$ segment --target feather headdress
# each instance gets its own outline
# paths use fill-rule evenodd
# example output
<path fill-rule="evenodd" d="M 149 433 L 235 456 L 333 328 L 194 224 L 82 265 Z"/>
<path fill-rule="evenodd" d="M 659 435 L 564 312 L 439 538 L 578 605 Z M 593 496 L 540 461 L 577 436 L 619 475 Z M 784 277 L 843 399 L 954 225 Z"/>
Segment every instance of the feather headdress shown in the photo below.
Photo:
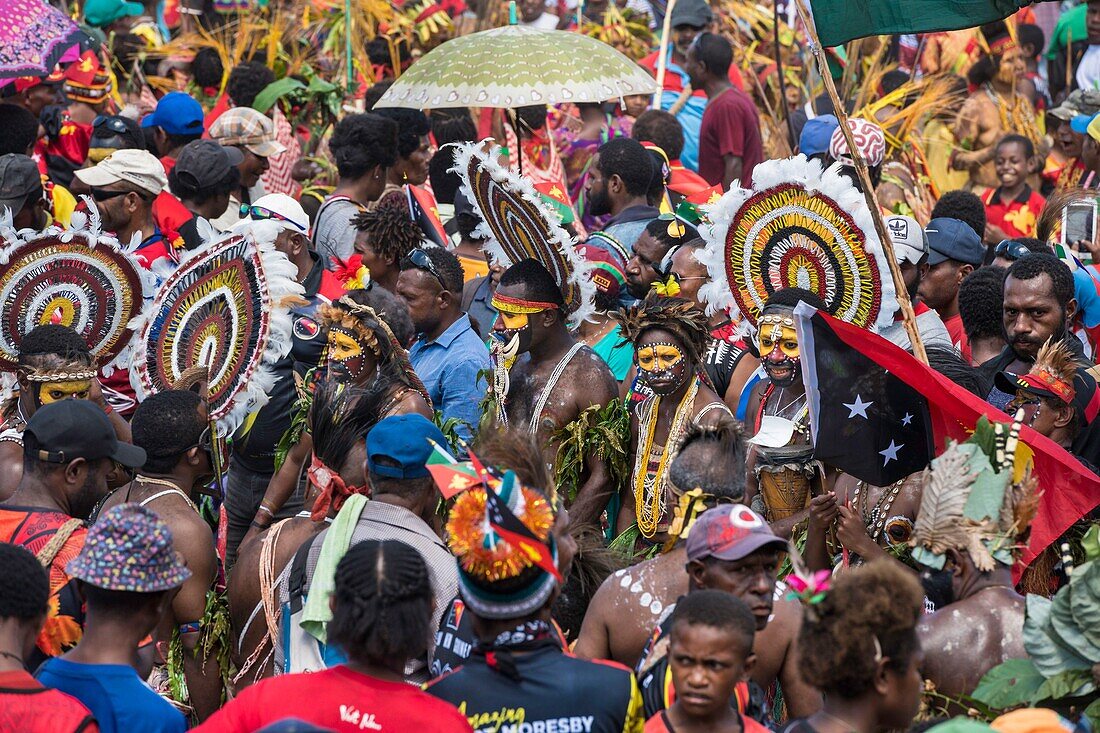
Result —
<path fill-rule="evenodd" d="M 561 290 L 572 327 L 579 324 L 594 312 L 595 286 L 590 277 L 591 265 L 577 251 L 576 242 L 558 222 L 558 218 L 548 207 L 530 181 L 499 164 L 496 159 L 500 152 L 496 146 L 488 153 L 484 152 L 481 144 L 456 145 L 454 172 L 460 174 L 462 192 L 473 205 L 481 220 L 474 235 L 486 239 L 489 252 L 498 263 L 509 266 L 527 258 L 535 259 L 547 269 Z"/>
<path fill-rule="evenodd" d="M 288 354 L 292 346 L 293 330 L 289 308 L 302 302 L 303 287 L 296 280 L 295 266 L 273 246 L 279 229 L 269 221 L 250 223 L 190 254 L 159 289 L 148 312 L 130 324 L 138 332 L 131 381 L 139 400 L 172 387 L 192 366 L 205 365 L 209 368 L 208 398 L 211 419 L 217 421 L 220 435 L 230 435 L 246 418 L 264 405 L 277 378 L 271 366 Z"/>
<path fill-rule="evenodd" d="M 40 232 L 32 229 L 15 230 L 8 209 L 0 218 L 0 292 L 5 308 L 0 324 L 0 368 L 11 370 L 17 365 L 19 343 L 23 335 L 38 325 L 54 323 L 71 327 L 84 338 L 105 375 L 130 367 L 133 334 L 130 321 L 140 315 L 156 289 L 157 279 L 136 260 L 137 240 L 125 245 L 102 231 L 99 213 L 91 199 L 83 196 L 88 212 L 74 212 L 69 228 L 51 226 Z"/>
<path fill-rule="evenodd" d="M 662 329 L 674 334 L 682 343 L 690 358 L 698 365 L 711 342 L 707 317 L 690 301 L 680 298 L 661 296 L 651 293 L 640 303 L 611 314 L 612 318 L 618 322 L 621 335 L 635 345 L 644 332 L 651 329 Z"/>
<path fill-rule="evenodd" d="M 921 503 L 910 544 L 913 548 L 912 555 L 917 562 L 935 569 L 943 569 L 947 550 L 967 551 L 979 572 L 993 571 L 997 562 L 1011 566 L 1021 537 L 1026 531 L 1037 509 L 1038 501 L 1032 476 L 1030 451 L 1018 439 L 1019 424 L 991 423 L 983 416 L 969 441 L 951 444 L 943 454 L 934 460 L 924 475 Z"/>
<path fill-rule="evenodd" d="M 774 292 L 791 286 L 813 291 L 823 300 L 830 315 L 863 328 L 876 330 L 891 325 L 896 308 L 893 282 L 864 197 L 835 166 L 823 171 L 819 163 L 800 155 L 789 159 L 766 161 L 753 170 L 753 189 L 732 188 L 715 204 L 707 208 L 711 223 L 700 230 L 708 246 L 695 255 L 706 266 L 713 285 L 705 291 L 709 307 L 730 307 L 731 317 L 747 332 L 754 329 L 764 306 Z"/>

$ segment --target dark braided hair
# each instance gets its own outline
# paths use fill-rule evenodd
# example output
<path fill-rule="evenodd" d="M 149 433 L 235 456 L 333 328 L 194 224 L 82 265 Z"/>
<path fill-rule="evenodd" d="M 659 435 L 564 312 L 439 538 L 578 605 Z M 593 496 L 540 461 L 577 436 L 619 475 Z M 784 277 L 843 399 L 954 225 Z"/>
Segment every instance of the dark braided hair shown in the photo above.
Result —
<path fill-rule="evenodd" d="M 31 620 L 47 613 L 49 591 L 49 584 L 46 572 L 35 556 L 21 546 L 0 542 L 0 619 L 8 619 Z"/>
<path fill-rule="evenodd" d="M 84 338 L 72 328 L 56 324 L 44 324 L 36 327 L 23 336 L 18 345 L 20 365 L 45 367 L 51 364 L 79 364 L 91 366 L 93 362 L 93 357 Z"/>
<path fill-rule="evenodd" d="M 403 202 L 399 205 L 383 204 L 370 211 L 364 211 L 355 215 L 351 220 L 352 225 L 365 236 L 369 245 L 380 257 L 392 257 L 397 263 L 422 242 L 423 236 L 421 229 L 410 217 L 408 209 Z"/>
<path fill-rule="evenodd" d="M 353 545 L 340 561 L 336 569 L 332 619 L 328 625 L 328 639 L 343 649 L 349 658 L 357 662 L 377 666 L 393 666 L 424 654 L 428 648 L 432 632 L 433 591 L 427 566 L 421 555 L 407 544 L 393 540 L 377 541 L 371 540 Z"/>

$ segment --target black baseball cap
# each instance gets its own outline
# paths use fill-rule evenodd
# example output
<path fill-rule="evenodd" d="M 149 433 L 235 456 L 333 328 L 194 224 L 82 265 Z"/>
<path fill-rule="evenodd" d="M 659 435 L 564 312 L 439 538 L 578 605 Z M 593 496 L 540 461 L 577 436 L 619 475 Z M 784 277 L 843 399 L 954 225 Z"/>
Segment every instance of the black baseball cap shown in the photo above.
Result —
<path fill-rule="evenodd" d="M 673 28 L 683 25 L 699 28 L 704 28 L 714 20 L 714 14 L 706 0 L 679 0 L 673 8 L 670 23 Z"/>
<path fill-rule="evenodd" d="M 109 458 L 126 467 L 139 469 L 146 461 L 146 450 L 132 444 L 120 442 L 110 421 L 102 409 L 87 400 L 75 399 L 66 399 L 44 405 L 35 412 L 26 425 L 25 432 L 33 435 L 39 446 L 37 460 L 52 463 L 65 464 L 77 458 L 92 460 Z"/>
<path fill-rule="evenodd" d="M 25 155 L 13 153 L 0 156 L 0 212 L 6 207 L 10 209 L 13 215 L 18 213 L 23 207 L 28 196 L 42 188 L 42 179 L 37 166 L 33 160 Z"/>
<path fill-rule="evenodd" d="M 182 150 L 176 160 L 175 169 L 176 175 L 184 177 L 185 181 L 200 189 L 208 188 L 223 180 L 231 168 L 243 162 L 243 154 L 235 147 L 225 147 L 212 140 L 204 139 L 188 143 Z"/>

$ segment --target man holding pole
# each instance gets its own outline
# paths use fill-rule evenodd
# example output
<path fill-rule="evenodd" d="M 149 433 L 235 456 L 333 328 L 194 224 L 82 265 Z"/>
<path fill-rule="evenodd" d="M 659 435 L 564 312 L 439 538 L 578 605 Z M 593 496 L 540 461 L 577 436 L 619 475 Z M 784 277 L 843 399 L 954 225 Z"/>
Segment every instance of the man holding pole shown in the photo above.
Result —
<path fill-rule="evenodd" d="M 653 74 L 662 88 L 659 100 L 654 107 L 673 113 L 684 128 L 684 145 L 681 160 L 686 168 L 697 172 L 699 164 L 699 138 L 704 109 L 709 101 L 704 89 L 693 86 L 685 69 L 688 49 L 699 34 L 714 28 L 714 15 L 706 0 L 670 0 L 664 35 L 659 50 L 643 58 L 639 63 Z M 743 89 L 743 79 L 737 66 L 731 64 L 728 73 L 728 81 L 738 89 Z"/>

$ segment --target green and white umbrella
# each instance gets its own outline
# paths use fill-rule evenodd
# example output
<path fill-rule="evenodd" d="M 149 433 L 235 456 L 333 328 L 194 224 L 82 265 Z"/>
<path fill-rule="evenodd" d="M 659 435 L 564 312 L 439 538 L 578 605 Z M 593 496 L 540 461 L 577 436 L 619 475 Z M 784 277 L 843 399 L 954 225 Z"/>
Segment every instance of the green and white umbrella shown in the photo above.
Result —
<path fill-rule="evenodd" d="M 575 32 L 538 30 L 519 25 L 510 25 L 448 40 L 421 58 L 397 79 L 375 106 L 426 109 L 469 107 L 513 108 L 538 104 L 555 104 L 571 102 L 599 102 L 631 95 L 657 93 L 657 84 L 646 71 L 614 48 L 594 38 Z"/>

